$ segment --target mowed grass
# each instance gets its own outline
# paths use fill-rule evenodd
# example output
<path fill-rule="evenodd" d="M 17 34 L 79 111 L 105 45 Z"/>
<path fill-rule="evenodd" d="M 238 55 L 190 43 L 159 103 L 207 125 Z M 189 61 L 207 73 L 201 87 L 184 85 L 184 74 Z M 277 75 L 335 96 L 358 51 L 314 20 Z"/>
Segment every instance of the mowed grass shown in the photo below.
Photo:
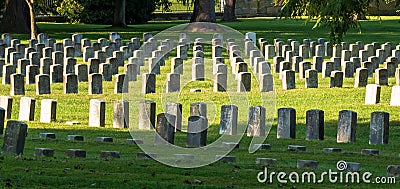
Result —
<path fill-rule="evenodd" d="M 237 163 L 217 162 L 205 167 L 190 169 L 173 168 L 151 160 L 136 159 L 136 153 L 141 152 L 140 147 L 125 144 L 126 139 L 131 138 L 128 129 L 112 129 L 113 115 L 113 102 L 124 98 L 119 94 L 113 94 L 114 82 L 103 82 L 103 95 L 87 95 L 88 84 L 84 82 L 79 84 L 79 93 L 64 95 L 62 84 L 51 84 L 52 95 L 35 95 L 35 85 L 26 85 L 26 96 L 36 98 L 35 121 L 27 122 L 29 129 L 24 154 L 21 158 L 6 155 L 0 159 L 0 186 L 20 188 L 174 188 L 223 188 L 227 187 L 240 188 L 363 188 L 396 188 L 399 184 L 383 185 L 373 184 L 329 183 L 327 177 L 322 184 L 278 184 L 278 182 L 262 184 L 257 182 L 257 174 L 264 169 L 255 164 L 255 159 L 259 157 L 277 158 L 279 165 L 268 170 L 277 172 L 308 171 L 296 168 L 296 161 L 300 159 L 315 160 L 319 162 L 319 168 L 314 172 L 321 173 L 330 169 L 336 171 L 336 162 L 340 160 L 361 163 L 361 172 L 372 171 L 373 177 L 386 175 L 386 166 L 391 165 L 400 165 L 399 150 L 399 136 L 400 114 L 399 107 L 389 107 L 391 88 L 395 83 L 394 78 L 389 79 L 389 86 L 382 86 L 381 103 L 377 105 L 364 105 L 365 88 L 353 88 L 354 78 L 345 79 L 343 88 L 329 88 L 329 79 L 319 76 L 319 89 L 304 89 L 304 80 L 296 76 L 296 90 L 281 91 L 281 82 L 275 73 L 276 107 L 292 107 L 296 109 L 297 118 L 296 139 L 276 139 L 276 112 L 267 112 L 274 113 L 275 120 L 265 143 L 271 144 L 271 150 L 248 154 L 248 148 L 251 138 L 243 137 L 239 148 L 229 154 L 237 157 Z M 312 25 L 304 25 L 304 21 L 278 20 L 271 18 L 254 18 L 252 19 L 242 19 L 237 23 L 222 23 L 244 33 L 250 31 L 256 32 L 258 36 L 271 41 L 275 38 L 286 40 L 290 38 L 300 40 L 307 38 L 316 39 L 320 37 L 328 38 L 328 30 L 311 30 Z M 134 25 L 127 29 L 116 29 L 100 25 L 75 25 L 48 23 L 40 23 L 39 28 L 58 41 L 69 37 L 74 33 L 80 33 L 94 41 L 98 38 L 107 38 L 110 31 L 118 31 L 126 43 L 131 37 L 141 37 L 143 32 L 151 32 L 155 34 L 170 27 L 187 22 L 181 21 L 172 22 L 153 22 L 141 25 Z M 194 82 L 185 87 L 179 95 L 179 102 L 183 104 L 183 114 L 187 119 L 190 103 L 201 101 L 213 101 L 215 105 L 215 120 L 210 123 L 207 143 L 211 143 L 218 138 L 220 106 L 229 102 L 225 93 L 212 93 L 212 81 Z M 382 21 L 374 20 L 361 22 L 364 30 L 361 34 L 354 30 L 349 32 L 344 40 L 349 42 L 362 41 L 369 43 L 374 41 L 382 43 L 389 41 L 397 45 L 400 41 L 397 35 L 399 28 L 398 17 L 384 17 Z M 370 114 L 375 111 L 385 111 L 390 113 L 390 130 L 389 145 L 368 145 Z M 336 144 L 336 137 L 338 112 L 342 110 L 352 110 L 358 112 L 357 142 L 348 144 Z M 311 109 L 320 109 L 325 111 L 325 141 L 305 141 L 305 113 Z M 106 128 L 88 127 L 89 104 L 90 99 L 102 99 L 106 101 Z M 57 121 L 51 124 L 39 123 L 41 99 L 57 99 Z M 145 97 L 157 101 L 157 114 L 163 111 L 159 98 L 166 79 L 166 75 L 170 70 L 170 58 L 162 69 L 162 74 L 157 76 L 157 93 Z M 35 147 L 46 147 L 55 149 L 55 158 L 37 158 L 33 156 Z M 66 158 L 65 151 L 72 148 L 78 148 L 87 150 L 87 158 L 83 159 Z M 257 83 L 253 80 L 252 85 L 253 91 L 248 93 L 252 106 L 260 103 Z M 100 159 L 99 155 L 102 150 L 120 151 L 121 159 Z M 307 146 L 307 152 L 288 152 L 286 147 L 291 144 Z M 20 96 L 15 96 L 13 104 L 12 119 L 18 119 Z M 39 140 L 39 132 L 55 132 L 57 140 Z M 380 149 L 380 156 L 369 156 L 361 155 L 360 151 L 367 148 Z M 344 149 L 342 154 L 326 154 L 321 151 L 326 147 L 338 147 Z M 68 134 L 79 134 L 85 137 L 85 142 L 72 142 L 66 140 Z M 94 140 L 100 136 L 109 136 L 114 138 L 114 143 L 99 143 Z M 185 77 L 191 77 L 191 61 L 185 61 Z M 186 134 L 178 133 L 175 140 L 180 145 L 184 145 Z M 0 85 L 0 95 L 9 95 L 9 85 Z M 80 121 L 81 125 L 68 126 L 64 123 L 73 120 Z M 202 88 L 202 93 L 189 93 L 190 88 Z M 23 43 L 27 43 L 27 35 L 13 35 L 21 39 Z M 206 62 L 207 74 L 212 72 L 210 63 Z M 206 57 L 210 57 L 211 48 L 207 47 Z M 235 87 L 235 80 L 229 80 L 230 86 Z M 374 83 L 373 78 L 369 78 L 369 83 Z M 142 73 L 146 72 L 147 68 L 142 68 Z M 172 52 L 170 57 L 174 57 L 176 53 Z M 120 67 L 120 73 L 124 70 Z M 240 112 L 246 114 L 246 110 Z M 79 63 L 84 63 L 79 59 Z"/>

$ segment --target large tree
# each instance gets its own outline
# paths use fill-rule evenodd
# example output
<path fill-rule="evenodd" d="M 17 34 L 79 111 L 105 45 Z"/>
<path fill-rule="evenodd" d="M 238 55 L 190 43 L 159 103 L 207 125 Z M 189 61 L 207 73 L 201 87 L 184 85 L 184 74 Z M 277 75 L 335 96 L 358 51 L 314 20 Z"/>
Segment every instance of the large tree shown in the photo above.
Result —
<path fill-rule="evenodd" d="M 114 19 L 113 26 L 116 27 L 123 27 L 123 28 L 127 27 L 125 16 L 126 14 L 126 0 L 116 0 L 115 2 Z"/>
<path fill-rule="evenodd" d="M 193 13 L 191 17 L 190 22 L 211 22 L 215 23 L 216 21 L 215 8 L 215 0 L 176 0 L 186 6 L 192 5 L 194 8 Z M 164 10 L 169 11 L 170 11 L 170 6 L 172 6 L 172 0 L 160 0 L 159 5 L 163 5 Z"/>
<path fill-rule="evenodd" d="M 0 28 L 0 32 L 19 33 L 24 33 L 29 34 L 31 31 L 31 18 L 29 6 L 25 0 L 6 0 L 5 3 L 5 10 L 3 15 L 3 19 L 1 21 Z"/>
<path fill-rule="evenodd" d="M 307 21 L 316 20 L 314 28 L 321 27 L 325 27 L 330 29 L 330 35 L 331 41 L 337 43 L 342 41 L 343 37 L 349 29 L 354 28 L 359 29 L 361 32 L 361 27 L 358 19 L 361 15 L 365 15 L 372 2 L 373 3 L 376 3 L 379 9 L 379 0 L 274 0 L 278 5 L 282 6 L 281 17 L 290 18 L 300 18 L 301 16 L 305 16 L 308 18 Z M 396 5 L 399 5 L 400 0 L 385 0 L 387 4 L 396 1 Z"/>
<path fill-rule="evenodd" d="M 223 0 L 221 1 L 225 1 L 224 6 L 224 11 L 222 21 L 231 22 L 236 22 L 237 20 L 235 12 L 236 2 L 236 0 Z"/>

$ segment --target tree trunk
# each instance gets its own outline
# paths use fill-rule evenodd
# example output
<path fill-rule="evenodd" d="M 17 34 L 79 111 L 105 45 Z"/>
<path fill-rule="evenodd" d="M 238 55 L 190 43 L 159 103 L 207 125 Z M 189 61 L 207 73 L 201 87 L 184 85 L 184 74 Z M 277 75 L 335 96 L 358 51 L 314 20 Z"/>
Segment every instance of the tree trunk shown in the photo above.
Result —
<path fill-rule="evenodd" d="M 116 0 L 114 14 L 114 21 L 113 26 L 116 27 L 123 27 L 123 28 L 127 27 L 125 19 L 126 7 L 126 0 Z"/>
<path fill-rule="evenodd" d="M 231 22 L 236 22 L 237 20 L 235 12 L 235 8 L 236 0 L 225 0 L 224 10 L 223 17 L 222 21 Z"/>
<path fill-rule="evenodd" d="M 29 34 L 31 29 L 31 24 L 30 13 L 29 8 L 25 0 L 6 0 L 5 2 L 5 6 L 6 8 L 3 15 L 3 19 L 0 25 L 0 32 L 17 33 L 22 33 Z"/>
<path fill-rule="evenodd" d="M 34 0 L 26 0 L 26 2 L 29 8 L 30 16 L 30 27 L 31 33 L 30 31 L 31 37 L 31 39 L 36 39 L 37 37 L 37 31 L 35 19 L 34 9 L 33 5 L 34 7 Z"/>
<path fill-rule="evenodd" d="M 192 16 L 190 22 L 211 22 L 215 23 L 216 22 L 215 7 L 215 1 L 213 0 L 195 0 L 194 3 L 194 8 Z"/>

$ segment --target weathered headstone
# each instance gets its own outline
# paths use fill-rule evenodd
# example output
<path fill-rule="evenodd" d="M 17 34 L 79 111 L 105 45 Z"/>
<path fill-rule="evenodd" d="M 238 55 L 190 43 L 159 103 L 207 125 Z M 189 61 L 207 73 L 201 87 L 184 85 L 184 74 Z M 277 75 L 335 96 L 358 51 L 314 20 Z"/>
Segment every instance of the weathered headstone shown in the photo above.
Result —
<path fill-rule="evenodd" d="M 380 103 L 380 100 L 381 86 L 374 84 L 369 84 L 366 86 L 366 90 L 365 103 L 367 105 L 372 105 Z"/>
<path fill-rule="evenodd" d="M 369 144 L 388 144 L 389 136 L 389 113 L 385 112 L 373 112 L 372 114 L 371 112 L 370 125 L 370 133 Z"/>
<path fill-rule="evenodd" d="M 237 88 L 237 92 L 250 92 L 251 90 L 251 73 L 246 72 L 242 72 L 238 74 Z"/>
<path fill-rule="evenodd" d="M 356 69 L 355 82 L 354 87 L 357 88 L 359 87 L 363 87 L 367 86 L 368 82 L 368 69 L 362 68 L 358 68 Z"/>
<path fill-rule="evenodd" d="M 357 117 L 357 113 L 353 111 L 349 110 L 343 110 L 339 112 L 338 124 L 337 137 L 337 143 L 343 143 L 356 142 L 356 135 Z"/>
<path fill-rule="evenodd" d="M 146 74 L 142 74 L 142 92 L 143 94 L 154 93 L 156 92 L 156 76 L 155 74 L 147 73 Z"/>
<path fill-rule="evenodd" d="M 281 73 L 282 75 L 282 89 L 285 90 L 295 89 L 296 85 L 295 87 L 295 72 L 291 70 L 286 70 Z"/>
<path fill-rule="evenodd" d="M 169 73 L 168 75 L 167 73 L 167 80 L 166 89 L 166 93 L 179 92 L 180 90 L 180 74 L 173 73 Z"/>
<path fill-rule="evenodd" d="M 260 91 L 263 92 L 269 92 L 274 90 L 274 86 L 273 75 L 269 73 L 267 74 L 260 75 Z"/>
<path fill-rule="evenodd" d="M 127 93 L 128 91 L 128 82 L 123 81 L 125 80 L 125 74 L 118 74 L 116 75 L 115 76 L 114 93 L 115 94 L 123 93 Z"/>
<path fill-rule="evenodd" d="M 77 93 L 78 93 L 78 80 L 77 75 L 72 74 L 68 74 L 63 77 L 64 90 L 64 94 Z"/>
<path fill-rule="evenodd" d="M 8 121 L 7 124 L 6 129 L 3 146 L 2 149 L 2 154 L 11 155 L 19 155 L 23 154 L 23 152 L 25 144 L 25 140 L 27 135 L 27 131 L 28 127 L 26 123 L 21 122 L 17 121 Z"/>
<path fill-rule="evenodd" d="M 125 100 L 119 100 L 114 102 L 113 119 L 113 128 L 129 128 L 129 102 Z"/>
<path fill-rule="evenodd" d="M 220 127 L 219 134 L 232 135 L 236 135 L 237 133 L 238 112 L 238 107 L 234 105 L 223 105 L 222 107 L 221 105 L 221 110 Z"/>
<path fill-rule="evenodd" d="M 90 100 L 89 117 L 89 126 L 100 127 L 104 127 L 105 125 L 105 101 L 97 99 L 92 99 Z"/>
<path fill-rule="evenodd" d="M 266 128 L 265 121 L 266 110 L 264 107 L 260 106 L 250 106 L 248 112 L 248 119 L 247 136 L 265 136 L 265 126 Z"/>
<path fill-rule="evenodd" d="M 5 118 L 7 119 L 11 119 L 12 111 L 12 105 L 13 99 L 11 97 L 7 96 L 0 96 L 0 107 L 4 109 L 5 111 Z"/>
<path fill-rule="evenodd" d="M 392 89 L 390 104 L 390 106 L 400 106 L 400 86 L 393 86 Z"/>
<path fill-rule="evenodd" d="M 88 81 L 89 86 L 88 89 L 88 93 L 89 95 L 96 94 L 103 94 L 103 81 L 102 76 L 103 75 L 94 73 L 95 74 L 89 74 Z"/>
<path fill-rule="evenodd" d="M 330 88 L 339 87 L 340 89 L 343 85 L 343 77 L 344 75 L 342 71 L 333 71 L 332 73 L 331 71 L 330 84 Z"/>
<path fill-rule="evenodd" d="M 25 95 L 25 91 L 24 76 L 21 74 L 12 74 L 10 77 L 10 94 L 11 96 L 20 95 Z"/>
<path fill-rule="evenodd" d="M 375 84 L 380 85 L 388 85 L 388 70 L 386 69 L 380 68 L 375 70 Z"/>
<path fill-rule="evenodd" d="M 189 147 L 201 147 L 206 146 L 208 124 L 208 122 L 207 118 L 202 116 L 190 116 L 188 119 L 188 129 L 186 141 L 186 145 Z"/>
<path fill-rule="evenodd" d="M 324 140 L 324 111 L 315 109 L 316 110 L 308 110 L 306 113 L 306 140 Z"/>
<path fill-rule="evenodd" d="M 18 120 L 23 121 L 33 121 L 34 119 L 35 108 L 35 104 L 36 100 L 34 98 L 26 97 L 21 97 L 20 102 L 20 107 L 19 116 Z"/>
<path fill-rule="evenodd" d="M 174 128 L 176 118 L 174 115 L 166 113 L 162 113 L 157 115 L 157 121 L 155 129 L 156 131 L 155 140 L 154 144 L 174 144 L 175 130 L 175 126 Z"/>
<path fill-rule="evenodd" d="M 62 65 L 56 64 L 50 66 L 50 77 L 51 83 L 59 83 L 63 82 L 63 69 Z"/>
<path fill-rule="evenodd" d="M 296 137 L 296 110 L 292 108 L 282 108 L 278 110 L 278 117 L 277 134 L 277 138 L 290 138 L 295 139 Z"/>
<path fill-rule="evenodd" d="M 148 100 L 144 100 L 140 102 L 139 107 L 139 121 L 138 128 L 142 130 L 151 130 L 149 129 L 155 128 L 156 107 L 156 103 L 154 101 Z"/>
<path fill-rule="evenodd" d="M 175 130 L 175 132 L 180 131 L 181 131 L 182 127 L 182 104 L 178 103 L 168 102 L 166 105 L 166 113 L 175 116 L 174 126 Z"/>
<path fill-rule="evenodd" d="M 50 81 L 50 76 L 46 74 L 36 75 L 36 95 L 49 94 L 51 94 Z"/>
<path fill-rule="evenodd" d="M 57 101 L 52 99 L 43 99 L 41 102 L 41 107 L 40 122 L 45 123 L 49 123 L 53 121 L 56 121 L 56 117 Z"/>

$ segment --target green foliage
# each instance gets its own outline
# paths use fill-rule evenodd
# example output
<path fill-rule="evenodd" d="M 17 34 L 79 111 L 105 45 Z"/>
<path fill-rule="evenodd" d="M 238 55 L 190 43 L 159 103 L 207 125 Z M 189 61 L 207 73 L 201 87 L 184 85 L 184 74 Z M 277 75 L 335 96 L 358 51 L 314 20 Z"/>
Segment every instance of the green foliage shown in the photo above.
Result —
<path fill-rule="evenodd" d="M 84 9 L 84 8 L 81 3 L 77 0 L 63 0 L 60 6 L 58 8 L 57 6 L 57 11 L 60 15 L 65 16 L 69 23 L 76 23 L 80 22 L 81 18 L 80 14 L 81 15 Z"/>
<path fill-rule="evenodd" d="M 115 2 L 107 0 L 92 0 L 88 1 L 84 0 L 64 0 L 61 4 L 57 9 L 59 13 L 67 18 L 69 22 L 79 22 L 95 24 L 112 24 L 114 16 L 114 6 Z M 154 12 L 156 5 L 160 0 L 126 0 L 126 24 L 140 23 L 144 23 L 151 19 L 151 14 Z"/>
<path fill-rule="evenodd" d="M 57 8 L 62 2 L 62 0 L 35 0 L 34 3 L 34 10 L 37 15 L 58 15 Z"/>
<path fill-rule="evenodd" d="M 290 18 L 298 18 L 302 16 L 307 16 L 309 21 L 315 19 L 317 20 L 313 28 L 321 27 L 325 27 L 330 29 L 330 37 L 331 41 L 337 43 L 342 41 L 344 34 L 351 28 L 357 28 L 361 33 L 361 28 L 357 18 L 360 15 L 365 15 L 366 12 L 372 0 L 361 1 L 359 0 L 284 0 L 279 2 L 284 6 L 282 8 L 281 17 Z"/>
<path fill-rule="evenodd" d="M 5 1 L 0 1 L 0 15 L 2 15 L 4 11 L 5 7 Z"/>

